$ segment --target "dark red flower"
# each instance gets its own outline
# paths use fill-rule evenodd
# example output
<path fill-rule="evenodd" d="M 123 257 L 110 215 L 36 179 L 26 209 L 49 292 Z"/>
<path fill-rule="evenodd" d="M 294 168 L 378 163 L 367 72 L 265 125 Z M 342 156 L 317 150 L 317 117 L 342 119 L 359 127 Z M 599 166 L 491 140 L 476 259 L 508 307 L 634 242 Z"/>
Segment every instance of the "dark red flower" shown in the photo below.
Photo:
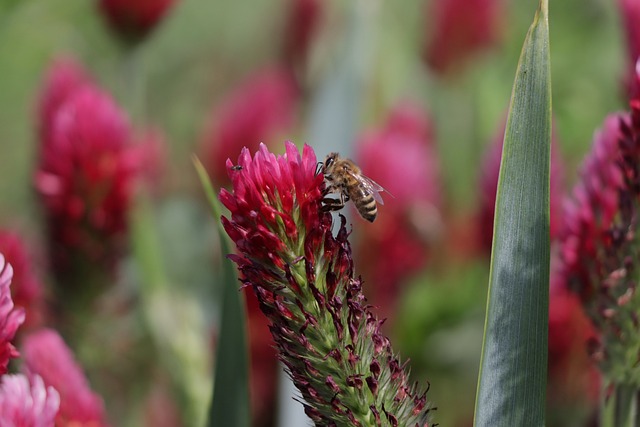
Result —
<path fill-rule="evenodd" d="M 283 54 L 285 62 L 293 69 L 299 69 L 305 65 L 311 44 L 319 26 L 324 4 L 323 0 L 288 0 L 287 5 L 287 13 L 286 24 L 283 43 Z"/>
<path fill-rule="evenodd" d="M 635 92 L 640 91 L 635 78 L 636 71 L 635 69 L 640 60 L 640 0 L 618 0 L 621 18 L 624 24 L 626 34 L 626 38 L 628 50 L 627 63 L 627 75 L 625 78 L 630 99 L 639 95 Z"/>
<path fill-rule="evenodd" d="M 129 41 L 139 41 L 149 34 L 159 23 L 173 7 L 177 0 L 99 0 L 98 5 L 103 16 L 112 29 L 120 36 Z"/>
<path fill-rule="evenodd" d="M 35 376 L 30 380 L 26 376 L 20 374 L 16 375 L 5 375 L 0 378 L 0 424 L 4 427 L 54 427 L 54 422 L 59 406 L 59 396 L 56 390 L 51 387 L 46 387 L 39 376 Z"/>
<path fill-rule="evenodd" d="M 55 60 L 45 76 L 44 83 L 38 106 L 38 117 L 39 137 L 41 145 L 48 145 L 53 134 L 52 129 L 55 118 L 61 106 L 67 101 L 69 97 L 79 89 L 85 86 L 92 84 L 90 78 L 82 67 L 75 60 L 65 57 Z"/>
<path fill-rule="evenodd" d="M 18 356 L 19 354 L 16 349 L 11 343 L 19 327 L 24 321 L 25 317 L 24 310 L 20 308 L 14 308 L 14 304 L 11 295 L 10 287 L 13 274 L 13 270 L 10 264 L 6 263 L 4 256 L 0 252 L 0 376 L 6 373 L 8 365 L 10 359 Z"/>
<path fill-rule="evenodd" d="M 504 136 L 506 121 L 502 125 L 500 132 L 496 136 L 493 143 L 488 147 L 484 157 L 479 181 L 480 199 L 480 209 L 478 221 L 478 231 L 481 248 L 490 255 L 492 247 L 495 205 Z M 563 163 L 557 148 L 557 141 L 554 133 L 552 137 L 552 145 L 550 171 L 550 234 L 552 241 L 557 238 L 562 226 L 562 205 L 564 194 L 564 170 Z"/>
<path fill-rule="evenodd" d="M 358 240 L 357 249 L 359 264 L 363 266 L 363 275 L 370 283 L 367 288 L 373 304 L 380 308 L 384 318 L 393 309 L 402 283 L 426 265 L 431 244 L 441 232 L 440 208 L 441 190 L 438 159 L 435 152 L 430 124 L 424 112 L 411 103 L 401 103 L 391 112 L 384 128 L 362 136 L 357 143 L 356 159 L 364 174 L 383 186 L 391 196 L 385 197 L 386 202 L 376 220 Z"/>
<path fill-rule="evenodd" d="M 56 331 L 45 329 L 26 337 L 23 346 L 24 367 L 28 375 L 32 378 L 36 376 L 42 377 L 45 384 L 57 390 L 60 396 L 60 409 L 56 417 L 56 425 L 65 426 L 77 425 L 81 426 L 106 427 L 105 417 L 102 399 L 92 391 L 80 367 L 75 360 L 72 353 Z"/>
<path fill-rule="evenodd" d="M 236 166 L 227 161 L 227 170 L 233 184 L 233 191 L 221 190 L 219 198 L 230 211 L 229 217 L 222 217 L 224 228 L 236 245 L 238 254 L 229 256 L 237 263 L 244 284 L 254 290 L 262 310 L 270 321 L 270 328 L 281 358 L 296 386 L 305 400 L 305 411 L 316 425 L 357 425 L 383 416 L 394 425 L 426 426 L 429 409 L 425 395 L 417 393 L 409 384 L 406 372 L 393 354 L 389 340 L 380 333 L 381 322 L 370 312 L 363 295 L 361 280 L 355 277 L 344 217 L 336 236 L 332 232 L 332 215 L 322 209 L 324 177 L 316 172 L 317 162 L 312 149 L 306 145 L 301 156 L 293 144 L 287 142 L 285 155 L 275 157 L 263 144 L 252 159 L 247 149 L 243 149 Z"/>
<path fill-rule="evenodd" d="M 79 254 L 91 260 L 109 265 L 118 257 L 126 236 L 127 218 L 139 163 L 139 154 L 132 149 L 129 125 L 126 118 L 107 94 L 92 86 L 87 86 L 77 90 L 58 110 L 53 121 L 51 133 L 42 144 L 35 179 L 35 185 L 45 210 L 52 255 L 56 257 L 53 261 L 53 267 L 57 270 L 64 270 L 73 257 Z"/>
<path fill-rule="evenodd" d="M 235 156 L 244 146 L 255 152 L 261 142 L 267 143 L 292 125 L 297 97 L 297 89 L 290 73 L 282 68 L 261 71 L 247 79 L 221 101 L 211 114 L 211 120 L 204 133 L 203 140 L 207 166 L 215 183 L 220 185 L 228 183 L 225 167 L 226 160 Z"/>
<path fill-rule="evenodd" d="M 636 264 L 640 256 L 636 230 L 638 225 L 640 201 L 640 97 L 630 100 L 631 112 L 614 114 L 607 117 L 601 130 L 596 133 L 591 151 L 582 166 L 579 180 L 573 190 L 572 198 L 566 203 L 564 227 L 561 234 L 560 276 L 563 283 L 578 294 L 598 333 L 598 340 L 590 342 L 591 350 L 606 378 L 615 383 L 640 384 L 637 355 L 640 351 L 635 332 L 637 328 L 637 315 L 640 304 L 636 290 Z M 635 79 L 640 82 L 640 69 Z"/>
<path fill-rule="evenodd" d="M 438 0 L 428 2 L 428 9 L 426 15 L 429 22 L 425 28 L 429 28 L 424 53 L 424 58 L 431 69 L 438 74 L 443 75 L 450 74 L 459 70 L 470 57 L 479 52 L 496 45 L 503 33 L 502 22 L 504 13 L 502 0 Z"/>
<path fill-rule="evenodd" d="M 43 299 L 43 285 L 35 273 L 32 258 L 20 236 L 12 231 L 0 229 L 0 253 L 4 254 L 6 262 L 10 264 L 13 268 L 13 277 L 11 289 L 13 300 L 16 307 L 22 307 L 26 313 L 26 320 L 22 330 L 35 328 L 41 325 L 43 321 L 44 312 Z"/>

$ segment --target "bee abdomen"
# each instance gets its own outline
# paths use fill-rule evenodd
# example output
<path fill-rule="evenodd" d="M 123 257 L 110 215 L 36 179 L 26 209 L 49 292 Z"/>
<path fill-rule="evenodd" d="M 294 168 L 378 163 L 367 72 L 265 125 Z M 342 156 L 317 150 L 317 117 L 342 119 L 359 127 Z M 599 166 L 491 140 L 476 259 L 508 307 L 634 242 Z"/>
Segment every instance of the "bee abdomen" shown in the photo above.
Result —
<path fill-rule="evenodd" d="M 359 212 L 363 218 L 373 223 L 377 215 L 377 206 L 375 201 L 372 196 L 363 197 L 359 202 L 357 207 Z"/>

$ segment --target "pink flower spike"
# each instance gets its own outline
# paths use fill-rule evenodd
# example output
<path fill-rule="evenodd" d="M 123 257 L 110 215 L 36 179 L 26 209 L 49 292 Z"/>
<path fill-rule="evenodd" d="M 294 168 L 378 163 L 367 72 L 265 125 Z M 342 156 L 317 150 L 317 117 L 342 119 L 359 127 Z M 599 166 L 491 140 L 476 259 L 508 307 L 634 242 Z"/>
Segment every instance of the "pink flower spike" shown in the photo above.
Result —
<path fill-rule="evenodd" d="M 15 336 L 19 326 L 25 321 L 25 313 L 22 308 L 14 309 L 14 304 L 11 295 L 10 287 L 13 274 L 13 270 L 10 264 L 6 263 L 4 256 L 0 252 L 0 375 L 6 374 L 7 370 L 9 359 L 17 357 L 19 354 L 11 342 Z"/>
<path fill-rule="evenodd" d="M 228 168 L 233 185 L 233 192 L 224 191 L 221 198 L 231 211 L 229 217 L 221 217 L 225 229 L 236 245 L 237 253 L 230 257 L 237 265 L 245 288 L 253 288 L 260 308 L 269 321 L 271 334 L 279 352 L 279 357 L 305 401 L 305 412 L 316 425 L 366 425 L 377 414 L 383 413 L 397 421 L 394 425 L 427 426 L 430 409 L 423 399 L 424 395 L 408 384 L 408 379 L 392 350 L 389 341 L 380 331 L 381 323 L 371 312 L 362 291 L 362 281 L 355 274 L 344 216 L 335 237 L 331 214 L 323 209 L 324 174 L 316 174 L 316 155 L 310 147 L 305 147 L 301 154 L 292 143 L 286 142 L 285 155 L 275 156 L 263 144 L 252 159 L 247 149 L 242 150 L 237 165 L 242 168 Z M 362 377 L 362 389 L 355 389 L 353 379 Z"/>
<path fill-rule="evenodd" d="M 80 425 L 90 425 L 94 427 L 107 427 L 102 399 L 92 391 L 81 369 L 70 350 L 55 330 L 45 329 L 26 337 L 23 346 L 24 367 L 29 377 L 41 376 L 45 384 L 56 389 L 60 395 L 60 410 L 56 418 L 57 425 L 72 425 L 76 422 Z"/>
<path fill-rule="evenodd" d="M 244 80 L 213 109 L 210 120 L 203 133 L 202 140 L 205 162 L 214 182 L 221 186 L 229 182 L 226 171 L 225 164 L 227 159 L 236 157 L 244 146 L 252 152 L 257 150 L 261 142 L 267 143 L 292 126 L 298 95 L 298 91 L 290 73 L 282 68 L 262 70 Z"/>
<path fill-rule="evenodd" d="M 46 387 L 41 377 L 35 375 L 29 380 L 25 375 L 6 375 L 0 378 L 0 426 L 5 427 L 54 427 L 55 418 L 58 411 L 60 402 L 58 392 L 52 387 Z"/>

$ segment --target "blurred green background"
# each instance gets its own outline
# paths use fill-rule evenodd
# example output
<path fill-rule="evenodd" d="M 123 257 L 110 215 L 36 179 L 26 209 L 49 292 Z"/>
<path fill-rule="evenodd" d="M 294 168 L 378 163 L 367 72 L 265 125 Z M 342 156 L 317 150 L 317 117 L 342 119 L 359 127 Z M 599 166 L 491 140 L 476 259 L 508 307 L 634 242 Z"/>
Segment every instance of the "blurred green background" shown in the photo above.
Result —
<path fill-rule="evenodd" d="M 200 137 L 213 106 L 249 73 L 278 60 L 288 2 L 180 0 L 155 32 L 132 51 L 118 42 L 99 16 L 94 0 L 3 0 L 0 9 L 0 227 L 17 227 L 36 242 L 41 241 L 41 214 L 31 185 L 36 156 L 36 105 L 44 74 L 52 59 L 68 53 L 78 59 L 129 113 L 137 127 L 151 123 L 163 129 L 168 149 L 168 168 L 159 195 L 153 203 L 154 227 L 170 279 L 166 292 L 183 300 L 182 313 L 197 312 L 199 317 L 167 332 L 161 314 L 176 317 L 151 297 L 142 299 L 152 328 L 161 329 L 168 346 L 173 336 L 185 336 L 190 328 L 214 329 L 218 311 L 217 238 L 190 157 L 201 150 Z M 282 138 L 314 146 L 320 158 L 332 148 L 351 153 L 350 135 L 381 126 L 389 110 L 399 99 L 410 98 L 430 112 L 441 169 L 445 210 L 461 220 L 470 220 L 477 208 L 479 159 L 496 136 L 505 115 L 521 46 L 538 2 L 534 0 L 505 2 L 504 37 L 496 46 L 466 64 L 464 71 L 454 76 L 436 76 L 421 60 L 424 38 L 431 25 L 424 0 L 383 1 L 379 0 L 324 0 L 325 14 L 312 47 L 304 80 L 307 91 L 294 129 Z M 435 418 L 442 426 L 469 425 L 479 362 L 489 258 L 439 257 L 406 284 L 400 310 L 389 331 L 396 350 L 411 358 L 412 374 L 423 383 L 427 377 L 431 384 L 430 397 L 439 408 Z M 574 181 L 580 162 L 590 145 L 592 135 L 607 113 L 626 108 L 621 84 L 626 62 L 624 37 L 615 0 L 564 0 L 550 5 L 553 114 L 568 185 Z M 211 350 L 205 341 L 197 345 L 183 344 L 187 352 L 202 352 L 184 356 L 183 362 L 191 357 L 201 361 L 196 370 L 211 365 Z M 354 116 L 354 123 L 331 123 L 333 115 L 320 112 L 346 110 Z M 129 413 L 115 417 L 121 425 L 137 425 L 137 418 Z M 129 81 L 133 68 L 141 79 L 133 94 Z M 335 96 L 335 85 L 351 89 Z M 367 224 L 354 221 L 356 231 Z"/>

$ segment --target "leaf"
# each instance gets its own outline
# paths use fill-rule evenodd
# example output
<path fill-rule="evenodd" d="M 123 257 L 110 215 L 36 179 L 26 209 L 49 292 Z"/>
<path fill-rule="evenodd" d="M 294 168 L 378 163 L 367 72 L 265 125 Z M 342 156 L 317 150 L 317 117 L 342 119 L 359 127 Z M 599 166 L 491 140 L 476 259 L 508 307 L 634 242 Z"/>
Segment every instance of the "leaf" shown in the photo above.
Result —
<path fill-rule="evenodd" d="M 217 346 L 213 396 L 209 412 L 208 427 L 221 426 L 250 427 L 249 376 L 249 362 L 245 318 L 245 305 L 242 299 L 242 294 L 238 288 L 238 280 L 235 268 L 230 261 L 223 262 L 223 276 L 222 305 L 219 338 Z M 200 180 L 219 227 L 222 249 L 222 253 L 231 253 L 231 247 L 230 242 L 219 220 L 222 210 L 205 169 L 197 157 L 192 158 Z"/>
<path fill-rule="evenodd" d="M 525 40 L 516 74 L 505 136 L 497 197 L 485 330 L 476 404 L 474 426 L 544 426 L 547 353 L 550 242 L 549 237 L 549 175 L 551 124 L 551 93 L 548 18 L 548 0 L 541 0 L 536 15 Z"/>

